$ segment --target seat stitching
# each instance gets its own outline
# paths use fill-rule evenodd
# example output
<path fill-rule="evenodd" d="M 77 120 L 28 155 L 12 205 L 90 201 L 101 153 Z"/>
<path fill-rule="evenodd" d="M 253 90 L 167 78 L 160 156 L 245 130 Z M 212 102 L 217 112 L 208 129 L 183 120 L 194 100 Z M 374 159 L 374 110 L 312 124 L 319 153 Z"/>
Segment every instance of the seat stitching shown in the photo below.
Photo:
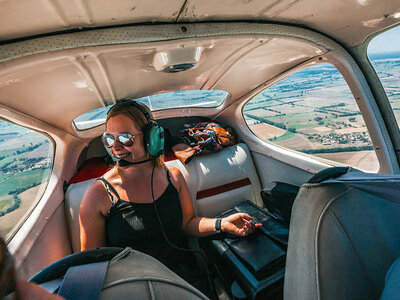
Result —
<path fill-rule="evenodd" d="M 350 187 L 350 188 L 346 190 L 340 194 L 330 199 L 322 211 L 318 219 L 316 229 L 315 238 L 315 242 L 314 240 L 315 247 L 314 251 L 316 262 L 315 274 L 316 278 L 316 283 L 317 299 L 321 299 L 320 290 L 319 268 L 318 269 L 319 264 L 318 249 L 318 241 L 320 232 L 320 228 L 322 220 L 322 219 L 328 210 L 331 205 L 340 197 L 344 195 L 354 189 L 354 188 Z M 316 185 L 321 185 L 319 184 L 314 184 Z M 311 184 L 309 185 L 315 185 Z"/>
<path fill-rule="evenodd" d="M 371 287 L 373 286 L 373 282 L 369 276 L 365 264 L 362 262 L 361 257 L 358 252 L 354 246 L 354 245 L 350 239 L 348 234 L 344 228 L 344 227 L 337 217 L 336 216 L 331 210 L 329 213 L 334 219 L 337 222 L 338 226 L 343 233 L 345 237 L 348 241 L 360 264 L 365 273 L 369 284 L 368 286 Z M 372 291 L 373 293 L 373 288 Z"/>
<path fill-rule="evenodd" d="M 156 299 L 153 286 L 152 281 L 148 281 L 148 286 L 151 298 L 151 300 L 156 300 Z"/>

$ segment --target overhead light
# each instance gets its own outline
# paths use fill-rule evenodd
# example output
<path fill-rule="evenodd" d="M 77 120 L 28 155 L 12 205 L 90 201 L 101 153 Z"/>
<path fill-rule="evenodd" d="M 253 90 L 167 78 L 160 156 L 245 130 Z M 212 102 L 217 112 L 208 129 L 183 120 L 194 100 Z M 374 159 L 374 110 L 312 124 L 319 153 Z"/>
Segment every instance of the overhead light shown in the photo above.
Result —
<path fill-rule="evenodd" d="M 174 73 L 184 71 L 192 68 L 196 66 L 200 59 L 201 54 L 203 49 L 202 47 L 182 47 L 178 48 L 172 49 L 166 51 L 158 52 L 154 55 L 153 64 L 156 71 L 160 71 L 168 73 Z"/>

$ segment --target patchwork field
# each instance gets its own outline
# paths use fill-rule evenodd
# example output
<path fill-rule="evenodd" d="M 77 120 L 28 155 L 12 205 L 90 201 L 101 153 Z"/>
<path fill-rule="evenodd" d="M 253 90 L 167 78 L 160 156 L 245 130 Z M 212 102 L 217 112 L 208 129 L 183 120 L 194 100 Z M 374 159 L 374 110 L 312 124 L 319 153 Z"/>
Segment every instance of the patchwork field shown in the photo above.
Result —
<path fill-rule="evenodd" d="M 250 129 L 254 132 L 256 132 L 259 137 L 265 140 L 266 139 L 271 139 L 275 137 L 279 137 L 286 133 L 286 130 L 281 129 L 264 123 L 257 123 L 259 124 L 254 124 L 250 126 Z"/>
<path fill-rule="evenodd" d="M 0 236 L 5 237 L 8 232 L 21 220 L 23 219 L 24 215 L 29 209 L 35 201 L 36 196 L 42 194 L 37 194 L 41 186 L 37 186 L 23 192 L 18 196 L 21 200 L 21 204 L 19 208 L 0 217 Z"/>
<path fill-rule="evenodd" d="M 375 151 L 360 151 L 356 152 L 350 152 L 328 153 L 317 153 L 313 155 L 325 159 L 331 160 L 348 165 L 352 166 L 356 166 L 360 169 L 364 170 L 368 170 L 372 172 L 376 172 L 378 170 L 379 166 L 376 156 Z"/>
<path fill-rule="evenodd" d="M 369 171 L 377 170 L 378 164 L 367 129 L 358 107 L 357 103 L 340 73 L 329 64 L 321 64 L 303 70 L 292 75 L 263 91 L 245 105 L 244 114 L 252 131 L 258 135 L 261 139 L 275 143 L 281 146 L 357 167 Z M 400 120 L 400 58 L 380 61 L 375 61 L 375 65 L 387 93 L 397 119 Z"/>

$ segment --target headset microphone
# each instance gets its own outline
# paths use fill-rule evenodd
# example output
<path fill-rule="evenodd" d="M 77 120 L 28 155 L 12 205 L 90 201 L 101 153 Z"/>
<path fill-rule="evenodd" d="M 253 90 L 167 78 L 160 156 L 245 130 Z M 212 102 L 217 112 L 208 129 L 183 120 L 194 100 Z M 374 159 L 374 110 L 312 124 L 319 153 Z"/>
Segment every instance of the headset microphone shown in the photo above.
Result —
<path fill-rule="evenodd" d="M 157 156 L 152 157 L 148 159 L 137 162 L 131 162 L 121 159 L 119 159 L 118 163 L 117 161 L 118 165 L 118 166 L 122 167 L 126 167 L 131 165 L 135 165 L 147 162 L 154 160 L 161 155 L 157 155 Z"/>
<path fill-rule="evenodd" d="M 135 165 L 143 163 L 154 160 L 164 153 L 161 151 L 156 155 L 148 159 L 136 162 L 130 162 L 123 159 L 118 158 L 112 155 L 108 148 L 106 146 L 105 148 L 106 150 L 113 160 L 118 163 L 118 166 L 122 167 L 126 167 L 131 165 Z"/>

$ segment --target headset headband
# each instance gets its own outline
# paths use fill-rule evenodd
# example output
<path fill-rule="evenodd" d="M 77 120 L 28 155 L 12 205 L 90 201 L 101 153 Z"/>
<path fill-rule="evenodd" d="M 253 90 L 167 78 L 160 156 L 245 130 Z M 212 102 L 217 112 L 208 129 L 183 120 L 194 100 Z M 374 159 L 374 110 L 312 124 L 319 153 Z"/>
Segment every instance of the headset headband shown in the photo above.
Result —
<path fill-rule="evenodd" d="M 115 105 L 120 103 L 128 105 L 133 106 L 140 110 L 140 111 L 144 116 L 148 124 L 151 124 L 156 123 L 154 119 L 151 118 L 150 113 L 142 106 L 144 105 L 134 100 L 124 99 L 117 101 L 117 103 Z"/>

